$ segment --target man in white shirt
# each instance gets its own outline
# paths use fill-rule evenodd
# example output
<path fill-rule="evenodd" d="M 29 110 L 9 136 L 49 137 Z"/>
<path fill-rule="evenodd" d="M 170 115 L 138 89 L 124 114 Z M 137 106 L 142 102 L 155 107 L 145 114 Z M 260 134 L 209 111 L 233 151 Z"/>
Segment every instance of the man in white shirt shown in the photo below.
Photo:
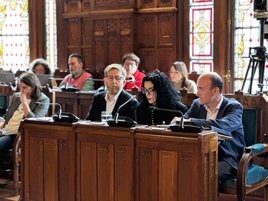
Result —
<path fill-rule="evenodd" d="M 126 72 L 124 68 L 119 64 L 110 64 L 105 68 L 104 73 L 104 82 L 106 90 L 95 94 L 92 106 L 88 115 L 87 119 L 94 121 L 101 121 L 101 112 L 104 111 L 111 112 L 113 116 L 119 111 L 119 116 L 129 117 L 133 120 L 136 120 L 136 109 L 138 103 L 136 99 L 132 97 L 132 95 L 125 91 L 123 88 L 126 82 Z M 130 99 L 132 99 L 125 105 L 118 111 L 119 107 Z"/>

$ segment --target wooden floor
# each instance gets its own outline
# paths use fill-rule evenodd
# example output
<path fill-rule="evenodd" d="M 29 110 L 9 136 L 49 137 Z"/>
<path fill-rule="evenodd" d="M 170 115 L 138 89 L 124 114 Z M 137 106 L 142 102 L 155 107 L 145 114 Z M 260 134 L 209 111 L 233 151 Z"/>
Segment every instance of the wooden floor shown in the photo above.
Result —
<path fill-rule="evenodd" d="M 9 181 L 1 179 L 0 180 L 0 201 L 17 201 L 19 200 L 19 196 L 14 196 L 14 189 L 13 191 L 12 186 Z M 220 194 L 218 201 L 236 201 L 236 197 L 232 195 L 226 195 Z M 261 198 L 251 197 L 247 197 L 245 201 L 263 201 L 263 199 Z"/>
<path fill-rule="evenodd" d="M 18 201 L 19 197 L 20 196 L 16 196 L 14 195 L 15 193 L 13 188 L 12 190 L 12 186 L 10 182 L 10 181 L 2 179 L 0 179 L 0 201 Z"/>
<path fill-rule="evenodd" d="M 219 199 L 218 197 L 218 201 L 237 201 L 236 196 L 232 195 L 226 195 L 220 194 Z M 265 200 L 261 197 L 253 196 L 246 196 L 245 201 L 263 201 Z"/>

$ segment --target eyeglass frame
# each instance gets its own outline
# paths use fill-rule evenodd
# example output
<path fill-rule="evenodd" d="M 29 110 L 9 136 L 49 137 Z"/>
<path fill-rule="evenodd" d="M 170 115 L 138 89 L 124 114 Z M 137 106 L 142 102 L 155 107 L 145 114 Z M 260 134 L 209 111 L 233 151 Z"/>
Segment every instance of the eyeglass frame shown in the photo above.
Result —
<path fill-rule="evenodd" d="M 104 78 L 106 78 L 110 81 L 116 80 L 118 82 L 124 79 L 124 78 L 120 76 L 116 76 L 108 75 Z"/>
<path fill-rule="evenodd" d="M 142 88 L 142 92 L 143 94 L 147 94 L 148 92 L 148 95 L 153 95 L 154 94 L 156 90 L 152 87 L 148 89 L 144 88 Z"/>

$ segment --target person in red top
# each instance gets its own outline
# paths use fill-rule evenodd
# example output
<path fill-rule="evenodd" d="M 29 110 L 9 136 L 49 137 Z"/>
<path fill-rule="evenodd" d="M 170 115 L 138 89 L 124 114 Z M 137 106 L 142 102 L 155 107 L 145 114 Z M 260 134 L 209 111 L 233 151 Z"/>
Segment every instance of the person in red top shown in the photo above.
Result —
<path fill-rule="evenodd" d="M 126 80 L 127 81 L 124 87 L 125 90 L 131 90 L 133 87 L 137 87 L 140 91 L 141 90 L 142 80 L 145 75 L 137 69 L 140 62 L 140 58 L 133 53 L 128 53 L 123 56 L 122 61 L 123 66 L 127 73 Z"/>
<path fill-rule="evenodd" d="M 71 54 L 69 57 L 68 62 L 70 73 L 69 75 L 65 76 L 65 77 L 62 82 L 61 82 L 59 87 L 61 87 L 65 86 L 66 88 L 70 87 L 74 87 L 80 89 L 81 91 L 85 91 L 94 90 L 94 83 L 92 79 L 89 79 L 93 77 L 92 76 L 91 74 L 84 71 L 83 67 L 83 63 L 82 58 L 80 55 L 76 54 Z"/>

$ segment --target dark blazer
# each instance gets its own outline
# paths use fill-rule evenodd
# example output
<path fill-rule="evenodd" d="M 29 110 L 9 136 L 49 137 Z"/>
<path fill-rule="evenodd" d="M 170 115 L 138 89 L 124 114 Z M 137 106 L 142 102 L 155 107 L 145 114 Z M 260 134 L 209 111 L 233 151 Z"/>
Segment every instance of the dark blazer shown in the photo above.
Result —
<path fill-rule="evenodd" d="M 102 91 L 94 95 L 94 97 L 92 105 L 89 113 L 86 119 L 88 120 L 95 121 L 101 121 L 101 112 L 106 110 L 106 101 L 105 99 L 106 91 Z M 133 99 L 121 108 L 119 112 L 119 117 L 122 116 L 128 117 L 136 121 L 136 110 L 138 103 L 138 102 L 134 97 Z M 117 101 L 114 108 L 112 112 L 113 118 L 119 107 L 132 97 L 130 94 L 123 90 L 122 90 L 118 97 Z"/>
<path fill-rule="evenodd" d="M 223 101 L 221 105 L 216 119 L 214 120 L 211 119 L 207 120 L 206 119 L 207 112 L 204 106 L 199 104 L 199 99 L 194 100 L 189 110 L 184 114 L 185 118 L 191 118 L 191 121 L 198 125 L 205 127 L 209 127 L 213 126 L 223 130 L 222 134 L 231 136 L 233 140 L 226 140 L 220 143 L 218 149 L 218 159 L 219 161 L 223 160 L 230 164 L 233 168 L 237 169 L 237 167 L 245 146 L 244 136 L 244 132 L 242 122 L 243 107 L 239 102 L 234 99 L 229 99 L 223 96 Z"/>
<path fill-rule="evenodd" d="M 138 124 L 151 125 L 165 124 L 169 124 L 175 116 L 180 116 L 186 112 L 187 108 L 186 106 L 179 101 L 178 102 L 176 106 L 173 107 L 175 108 L 166 107 L 163 109 L 167 109 L 174 110 L 174 112 L 166 111 L 161 111 L 156 109 L 154 110 L 150 108 L 150 105 L 142 101 L 138 106 L 137 111 L 137 120 Z"/>

